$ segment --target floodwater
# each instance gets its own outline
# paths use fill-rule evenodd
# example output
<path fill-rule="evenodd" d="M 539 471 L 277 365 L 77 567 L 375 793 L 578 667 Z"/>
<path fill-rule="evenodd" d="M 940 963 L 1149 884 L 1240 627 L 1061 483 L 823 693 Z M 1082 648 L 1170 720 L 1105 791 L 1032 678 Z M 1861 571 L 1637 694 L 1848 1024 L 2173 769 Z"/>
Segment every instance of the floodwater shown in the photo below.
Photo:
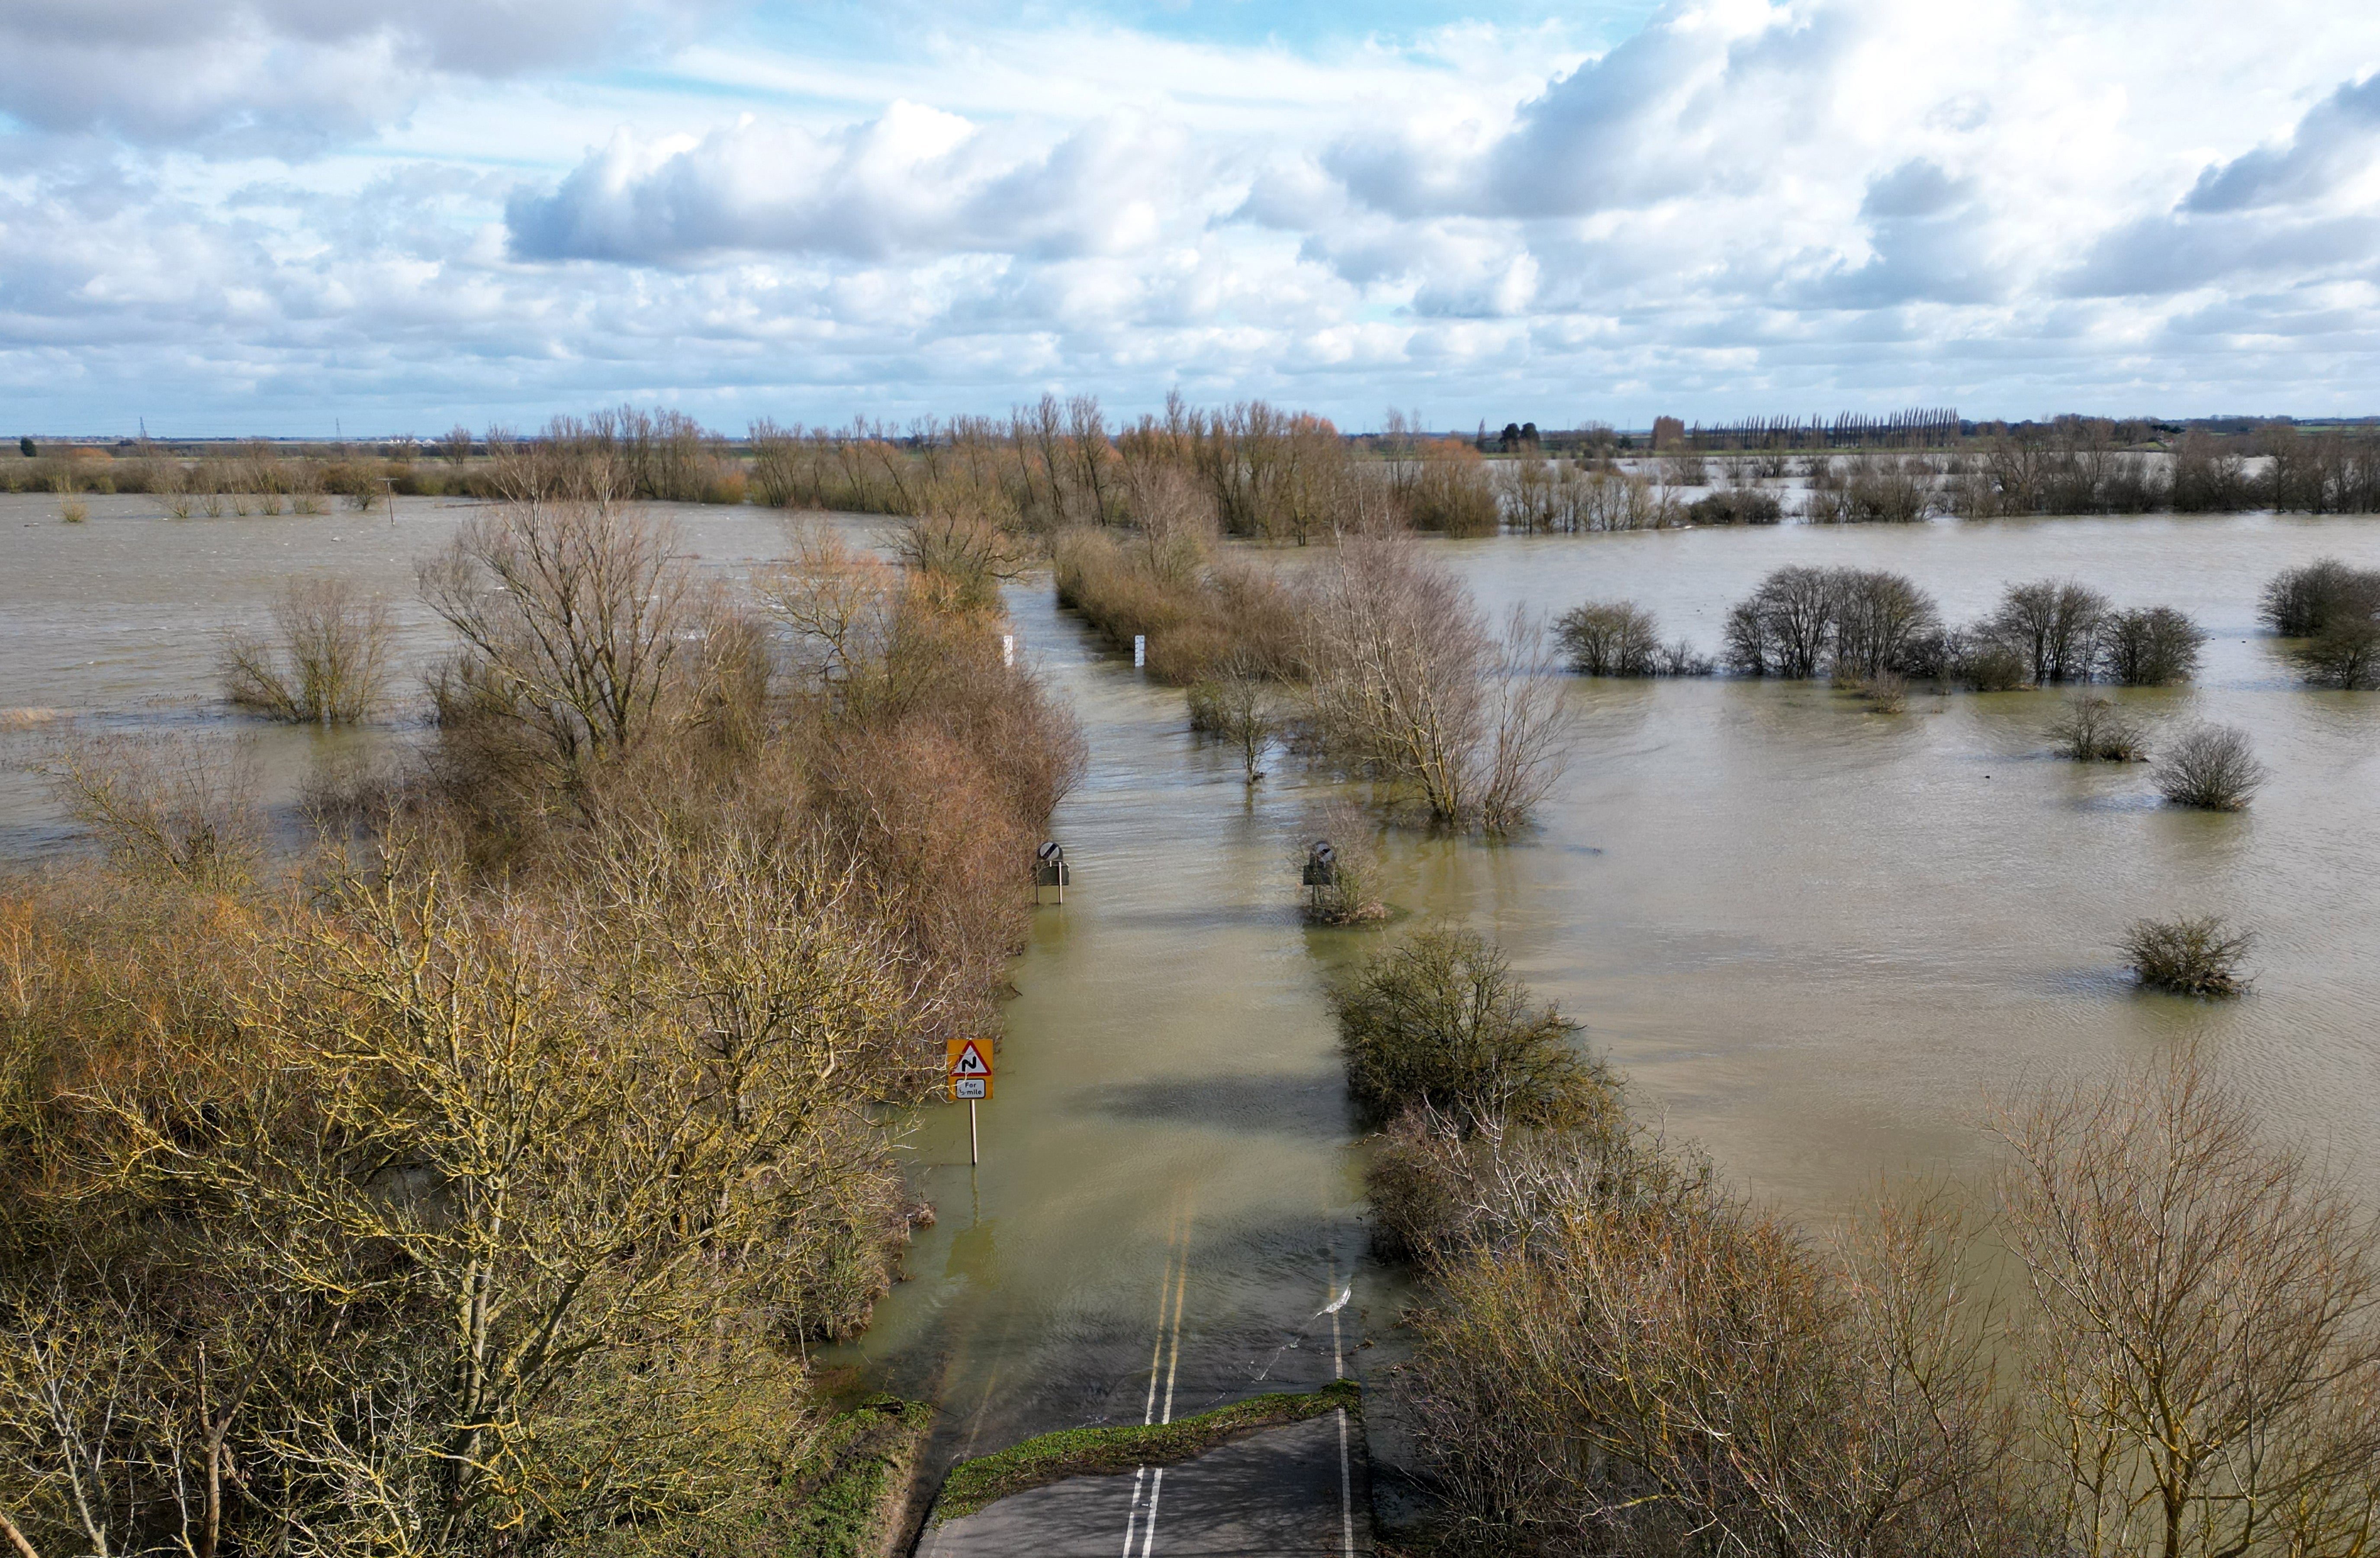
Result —
<path fill-rule="evenodd" d="M 2060 762 L 2041 736 L 2060 694 L 1912 695 L 1898 715 L 1818 686 L 1712 680 L 1571 684 L 1572 761 L 1535 831 L 1508 845 L 1390 834 L 1384 894 L 1406 925 L 1446 915 L 1491 931 L 1535 987 L 1581 1020 L 1672 1135 L 1699 1140 L 1735 1183 L 1817 1221 L 1844 1212 L 1885 1174 L 1988 1164 L 1981 1123 L 1992 1099 L 2027 1083 L 2102 1072 L 2194 1039 L 2269 1114 L 2370 1198 L 2380 1186 L 2380 695 L 2307 691 L 2254 624 L 2257 590 L 2277 568 L 2325 554 L 2380 566 L 2380 527 L 2367 520 L 2235 516 L 1701 530 L 1436 544 L 1492 610 L 1630 597 L 1711 651 L 1726 607 L 1783 562 L 1846 563 L 1905 571 L 1965 621 L 2017 579 L 2071 576 L 2128 604 L 2177 604 L 2215 635 L 2194 688 L 2111 694 L 2167 727 L 2202 717 L 2246 727 L 2273 778 L 2244 815 L 2190 815 L 2158 806 L 2144 766 Z M 1293 914 L 1305 803 L 1327 792 L 1285 762 L 1251 792 L 1234 760 L 1188 735 L 1180 694 L 1148 683 L 1025 581 L 1009 596 L 1020 646 L 1074 704 L 1090 741 L 1090 773 L 1052 824 L 1075 871 L 1066 905 L 1038 911 L 971 1168 L 965 1111 L 927 1108 L 909 1140 L 920 1191 L 939 1208 L 868 1335 L 827 1357 L 947 1406 L 940 1455 L 987 1450 L 1046 1428 L 1125 1419 L 1331 1376 L 1332 1317 L 1315 1313 L 1352 1276 L 1346 1367 L 1362 1374 L 1400 1299 L 1391 1276 L 1364 1261 L 1358 1156 L 1322 994 L 1329 978 L 1399 931 L 1310 931 Z M 140 498 L 94 498 L 89 525 L 58 526 L 52 500 L 0 497 L 0 709 L 62 708 L 101 726 L 252 730 L 206 707 L 216 628 L 261 611 L 285 574 L 335 568 L 393 594 L 417 662 L 439 641 L 410 593 L 412 559 L 443 542 L 461 512 L 416 499 L 385 515 L 166 521 Z M 2143 995 L 2131 988 L 2112 943 L 2136 917 L 2218 911 L 2258 933 L 2253 993 L 2223 1005 Z M 681 510 L 703 566 L 730 573 L 778 548 L 773 517 L 754 510 Z M 37 781 L 0 775 L 0 852 L 39 856 L 68 837 Z M 326 738 L 274 728 L 253 736 L 268 786 L 285 800 Z M 59 727 L 16 719 L 18 758 Z"/>

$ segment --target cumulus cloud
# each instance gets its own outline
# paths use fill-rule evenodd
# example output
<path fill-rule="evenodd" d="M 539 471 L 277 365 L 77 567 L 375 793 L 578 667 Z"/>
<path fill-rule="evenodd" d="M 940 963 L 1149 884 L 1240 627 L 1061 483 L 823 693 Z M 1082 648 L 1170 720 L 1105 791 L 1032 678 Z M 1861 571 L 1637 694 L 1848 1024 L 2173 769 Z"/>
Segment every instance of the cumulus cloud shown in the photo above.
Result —
<path fill-rule="evenodd" d="M 239 153 L 319 150 L 400 116 L 442 76 L 488 79 L 577 64 L 598 57 L 637 31 L 665 34 L 716 8 L 699 0 L 14 0 L 0 10 L 0 113 L 37 131 L 111 133 L 142 144 L 187 144 Z"/>
<path fill-rule="evenodd" d="M 19 128 L 0 174 L 0 373 L 27 414 L 180 403 L 297 418 L 358 395 L 418 426 L 666 391 L 715 419 L 993 408 L 1046 387 L 1100 390 L 1130 406 L 1164 395 L 1274 396 L 1356 420 L 1418 400 L 1460 422 L 1525 398 L 1536 420 L 1950 401 L 1981 412 L 2363 404 L 2380 334 L 2380 18 L 2322 0 L 2274 0 L 2252 18 L 2204 0 L 1985 0 L 1951 10 L 1878 0 L 1674 0 L 1611 47 L 1481 22 L 1397 39 L 1357 30 L 1313 48 L 1164 39 L 1085 12 L 1060 23 L 960 21 L 858 59 L 686 22 L 710 13 L 669 0 L 21 0 L 0 13 L 0 106 Z"/>
<path fill-rule="evenodd" d="M 1048 144 L 1027 132 L 988 130 L 933 108 L 896 101 L 880 117 L 824 134 L 746 119 L 689 144 L 681 138 L 649 143 L 621 133 L 547 193 L 522 193 L 507 209 L 516 250 L 525 258 L 675 263 L 725 251 L 813 253 L 871 262 L 974 251 L 1047 259 L 1129 252 L 1200 227 L 1214 160 L 1177 128 L 1136 115 L 1108 115 Z"/>
<path fill-rule="evenodd" d="M 2206 166 L 2185 195 L 2169 208 L 2115 225 L 2086 249 L 2059 284 L 2074 296 L 2167 295 L 2244 281 L 2266 285 L 2277 279 L 2305 286 L 2343 275 L 2380 281 L 2380 79 L 2376 76 L 2342 84 L 2306 112 L 2282 143 L 2263 145 Z"/>
<path fill-rule="evenodd" d="M 2224 164 L 2209 167 L 2181 203 L 2191 213 L 2231 213 L 2303 201 L 2330 194 L 2346 179 L 2370 173 L 2375 151 L 2380 151 L 2380 75 L 2343 85 L 2303 117 L 2286 146 L 2257 149 Z"/>

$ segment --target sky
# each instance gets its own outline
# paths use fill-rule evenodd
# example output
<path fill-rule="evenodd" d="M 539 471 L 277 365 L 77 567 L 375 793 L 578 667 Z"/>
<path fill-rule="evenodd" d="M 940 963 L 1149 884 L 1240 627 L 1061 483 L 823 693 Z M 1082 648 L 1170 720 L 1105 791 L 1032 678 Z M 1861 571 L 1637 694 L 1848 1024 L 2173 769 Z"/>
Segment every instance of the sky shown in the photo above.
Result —
<path fill-rule="evenodd" d="M 1376 429 L 1392 406 L 1440 428 L 1958 407 L 1968 417 L 2380 413 L 2380 6 L 2192 0 L 1712 0 L 1670 4 L 1025 0 L 0 0 L 0 427 L 42 434 L 358 436 L 513 426 L 625 401 L 678 408 L 718 428 L 998 412 L 1045 394 L 1096 394 L 1114 414 L 1260 397 Z"/>

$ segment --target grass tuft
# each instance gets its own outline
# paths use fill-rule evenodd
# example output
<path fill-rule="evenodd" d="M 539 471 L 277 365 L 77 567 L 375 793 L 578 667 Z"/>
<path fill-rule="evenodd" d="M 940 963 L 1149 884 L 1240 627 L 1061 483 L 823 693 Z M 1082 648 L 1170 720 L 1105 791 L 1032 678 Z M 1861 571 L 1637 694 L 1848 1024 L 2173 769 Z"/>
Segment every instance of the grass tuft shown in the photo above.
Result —
<path fill-rule="evenodd" d="M 1360 1387 L 1353 1381 L 1336 1381 L 1312 1393 L 1281 1393 L 1257 1396 L 1169 1423 L 1064 1430 L 1035 1437 L 995 1454 L 959 1463 L 948 1473 L 933 1509 L 937 1524 L 973 1515 L 1000 1499 L 1077 1476 L 1124 1472 L 1141 1466 L 1169 1466 L 1190 1460 L 1232 1438 L 1259 1430 L 1300 1422 L 1342 1407 L 1360 1418 Z"/>

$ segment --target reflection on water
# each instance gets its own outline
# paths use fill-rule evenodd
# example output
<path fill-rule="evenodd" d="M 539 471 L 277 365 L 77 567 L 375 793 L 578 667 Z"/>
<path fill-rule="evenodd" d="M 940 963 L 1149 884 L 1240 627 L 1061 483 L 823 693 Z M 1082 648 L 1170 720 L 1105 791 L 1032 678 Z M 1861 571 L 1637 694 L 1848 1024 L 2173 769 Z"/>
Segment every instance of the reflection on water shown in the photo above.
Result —
<path fill-rule="evenodd" d="M 1726 607 L 1781 562 L 1848 563 L 1905 571 L 1966 620 L 2018 578 L 2070 575 L 2128 604 L 2179 604 L 2216 634 L 2198 687 L 2114 695 L 2160 723 L 2208 718 L 2246 727 L 2275 776 L 2244 816 L 2182 814 L 2156 803 L 2144 767 L 2056 761 L 2041 735 L 2058 694 L 1915 695 L 1891 716 L 1821 687 L 1711 681 L 1573 684 L 1574 760 L 1536 833 L 1507 846 L 1398 834 L 1385 847 L 1386 897 L 1408 916 L 1455 915 L 1493 932 L 1529 981 L 1583 1020 L 1673 1133 L 1702 1139 L 1728 1174 L 1794 1209 L 1821 1216 L 1851 1205 L 1882 1171 L 1985 1161 L 1977 1123 L 1991 1097 L 2024 1080 L 2092 1071 L 2195 1038 L 2275 1116 L 2368 1188 L 2380 1177 L 2371 1104 L 2380 1079 L 2372 1014 L 2380 1008 L 2380 696 L 2302 691 L 2253 619 L 2257 590 L 2277 568 L 2325 554 L 2380 566 L 2380 529 L 2370 521 L 2247 516 L 1672 533 L 1441 544 L 1491 608 L 1630 596 L 1711 651 Z M 948 1405 L 941 1455 L 1066 1424 L 1141 1419 L 1171 1273 L 1179 1292 L 1177 1413 L 1256 1388 L 1330 1377 L 1312 1317 L 1363 1252 L 1351 1120 L 1321 991 L 1379 931 L 1305 931 L 1295 919 L 1293 845 L 1309 795 L 1290 764 L 1249 793 L 1233 761 L 1188 736 L 1180 695 L 1148 684 L 1051 607 L 1045 581 L 1012 592 L 1021 644 L 1075 702 L 1091 741 L 1091 773 L 1054 824 L 1076 872 L 1065 907 L 1042 910 L 1020 963 L 977 1171 L 959 1109 L 926 1109 L 908 1145 L 937 1212 L 869 1334 L 837 1355 Z M 452 528 L 454 510 L 407 511 L 397 531 L 351 517 L 173 523 L 126 517 L 142 500 L 95 499 L 92 523 L 69 529 L 0 507 L 12 561 L 0 582 L 0 706 L 64 705 L 129 720 L 232 723 L 199 714 L 218 623 L 260 610 L 285 572 L 338 566 L 393 592 L 418 655 L 438 641 L 410 596 L 410 561 Z M 2138 994 L 2112 943 L 2139 915 L 2219 911 L 2259 932 L 2256 992 L 2223 1006 Z M 777 549 L 776 528 L 755 511 L 687 510 L 696 550 L 722 570 Z M 56 835 L 47 800 L 15 776 L 0 782 L 0 846 L 20 853 Z M 308 732 L 262 733 L 285 788 L 315 749 Z M 1376 1332 L 1397 1298 L 1381 1272 L 1358 1271 L 1354 1306 Z"/>

